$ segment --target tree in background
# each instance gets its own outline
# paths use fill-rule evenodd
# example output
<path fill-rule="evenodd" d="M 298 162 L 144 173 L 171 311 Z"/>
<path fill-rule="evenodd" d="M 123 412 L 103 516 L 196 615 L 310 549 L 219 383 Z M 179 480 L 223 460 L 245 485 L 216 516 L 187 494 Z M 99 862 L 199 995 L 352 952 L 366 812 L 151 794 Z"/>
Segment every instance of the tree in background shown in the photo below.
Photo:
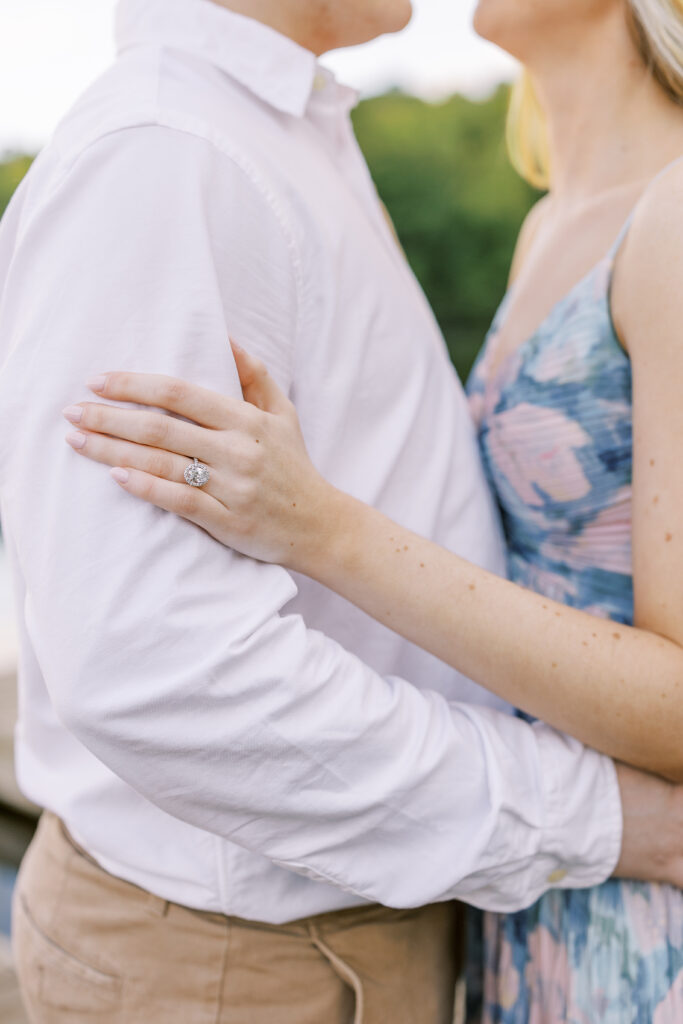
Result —
<path fill-rule="evenodd" d="M 519 178 L 507 159 L 504 136 L 508 89 L 502 86 L 489 100 L 477 103 L 457 95 L 442 104 L 431 105 L 397 92 L 361 103 L 354 114 L 355 129 L 380 193 L 387 206 L 412 267 L 428 297 L 447 340 L 451 356 L 462 378 L 466 377 L 505 290 L 514 245 L 521 223 L 538 194 Z"/>
<path fill-rule="evenodd" d="M 0 165 L 0 216 L 3 214 L 13 194 L 31 165 L 32 158 L 24 155 L 8 156 Z"/>
<path fill-rule="evenodd" d="M 462 378 L 466 377 L 506 287 L 507 274 L 518 229 L 536 195 L 509 166 L 504 146 L 504 127 L 508 89 L 502 86 L 490 99 L 478 103 L 457 95 L 440 104 L 430 104 L 397 92 L 362 102 L 354 114 L 355 128 L 377 186 L 392 217 L 405 252 L 432 305 L 447 340 L 451 356 Z M 0 211 L 1 215 L 31 162 L 31 157 L 15 156 L 0 164 Z"/>

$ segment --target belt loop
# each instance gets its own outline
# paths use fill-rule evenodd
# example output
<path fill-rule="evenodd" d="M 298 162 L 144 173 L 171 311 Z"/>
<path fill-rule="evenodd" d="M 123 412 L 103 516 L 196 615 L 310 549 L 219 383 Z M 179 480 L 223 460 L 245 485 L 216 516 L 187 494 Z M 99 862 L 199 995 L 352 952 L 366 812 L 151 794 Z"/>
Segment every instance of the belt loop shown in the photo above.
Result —
<path fill-rule="evenodd" d="M 155 916 L 162 917 L 168 916 L 170 906 L 170 902 L 159 897 L 152 893 L 148 893 L 147 905 L 149 909 Z"/>

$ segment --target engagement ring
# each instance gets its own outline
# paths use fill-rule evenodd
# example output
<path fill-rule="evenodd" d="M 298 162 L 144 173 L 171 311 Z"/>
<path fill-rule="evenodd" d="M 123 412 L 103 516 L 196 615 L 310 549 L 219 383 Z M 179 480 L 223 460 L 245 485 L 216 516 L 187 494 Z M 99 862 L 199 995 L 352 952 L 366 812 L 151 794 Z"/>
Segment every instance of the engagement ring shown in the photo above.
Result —
<path fill-rule="evenodd" d="M 202 487 L 210 480 L 210 472 L 207 466 L 199 462 L 197 458 L 194 458 L 193 462 L 189 464 L 185 471 L 184 476 L 187 483 L 194 487 Z"/>

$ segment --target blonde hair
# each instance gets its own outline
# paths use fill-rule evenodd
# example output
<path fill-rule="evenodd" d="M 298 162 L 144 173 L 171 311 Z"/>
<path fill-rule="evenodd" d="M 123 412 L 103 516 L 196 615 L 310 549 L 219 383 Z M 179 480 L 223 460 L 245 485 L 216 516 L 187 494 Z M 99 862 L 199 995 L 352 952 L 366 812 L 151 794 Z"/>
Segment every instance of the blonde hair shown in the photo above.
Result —
<path fill-rule="evenodd" d="M 683 0 L 627 0 L 627 11 L 629 26 L 641 57 L 655 79 L 674 101 L 683 105 Z M 551 175 L 549 143 L 545 115 L 528 71 L 524 71 L 512 90 L 507 125 L 507 141 L 510 159 L 520 175 L 537 188 L 545 189 L 549 188 Z"/>

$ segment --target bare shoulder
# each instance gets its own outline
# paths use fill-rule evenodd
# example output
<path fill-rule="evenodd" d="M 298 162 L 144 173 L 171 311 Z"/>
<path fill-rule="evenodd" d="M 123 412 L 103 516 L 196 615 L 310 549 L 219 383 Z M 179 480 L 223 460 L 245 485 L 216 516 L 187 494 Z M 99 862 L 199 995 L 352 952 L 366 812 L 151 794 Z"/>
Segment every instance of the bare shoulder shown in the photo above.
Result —
<path fill-rule="evenodd" d="M 636 208 L 625 246 L 624 264 L 654 260 L 663 266 L 672 252 L 683 252 L 683 165 L 681 161 L 668 169 L 647 188 Z"/>
<path fill-rule="evenodd" d="M 550 195 L 544 195 L 531 208 L 522 224 L 518 237 L 509 275 L 509 284 L 512 284 L 519 273 L 547 211 L 550 201 Z"/>
<path fill-rule="evenodd" d="M 670 321 L 683 316 L 683 161 L 672 167 L 650 185 L 638 204 L 629 230 L 616 262 L 612 295 L 614 318 L 629 352 L 641 337 L 651 344 L 668 336 L 668 331 L 652 331 L 652 325 L 667 326 Z M 649 324 L 649 331 L 641 329 Z"/>

